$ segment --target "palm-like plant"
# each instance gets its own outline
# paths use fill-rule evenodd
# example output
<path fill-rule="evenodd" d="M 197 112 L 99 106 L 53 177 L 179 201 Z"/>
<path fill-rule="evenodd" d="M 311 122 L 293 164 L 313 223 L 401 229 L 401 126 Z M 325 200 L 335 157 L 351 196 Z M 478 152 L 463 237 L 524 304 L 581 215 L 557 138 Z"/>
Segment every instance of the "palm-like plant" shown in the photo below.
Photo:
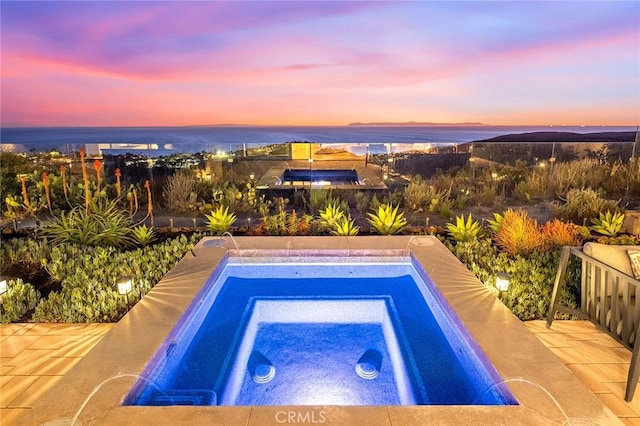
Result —
<path fill-rule="evenodd" d="M 407 225 L 407 221 L 404 217 L 404 213 L 398 211 L 399 205 L 394 208 L 392 204 L 379 204 L 377 212 L 370 212 L 367 214 L 369 223 L 376 232 L 382 235 L 391 235 L 401 233 Z"/>
<path fill-rule="evenodd" d="M 228 231 L 233 224 L 235 223 L 236 219 L 236 215 L 231 212 L 230 214 L 228 206 L 224 206 L 220 205 L 219 207 L 213 210 L 210 214 L 206 215 L 207 221 L 207 229 L 208 229 L 218 234 L 221 234 Z"/>

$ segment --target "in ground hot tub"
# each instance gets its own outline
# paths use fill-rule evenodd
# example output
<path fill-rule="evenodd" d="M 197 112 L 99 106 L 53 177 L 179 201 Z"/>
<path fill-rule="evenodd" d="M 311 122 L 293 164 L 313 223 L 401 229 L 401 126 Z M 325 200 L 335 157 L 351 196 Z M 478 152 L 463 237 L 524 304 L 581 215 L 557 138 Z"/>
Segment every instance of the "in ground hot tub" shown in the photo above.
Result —
<path fill-rule="evenodd" d="M 246 257 L 229 256 L 219 265 L 142 374 L 125 399 L 126 405 L 513 405 L 517 402 L 476 343 L 441 296 L 419 264 L 410 256 L 364 256 L 343 258 L 330 256 Z"/>

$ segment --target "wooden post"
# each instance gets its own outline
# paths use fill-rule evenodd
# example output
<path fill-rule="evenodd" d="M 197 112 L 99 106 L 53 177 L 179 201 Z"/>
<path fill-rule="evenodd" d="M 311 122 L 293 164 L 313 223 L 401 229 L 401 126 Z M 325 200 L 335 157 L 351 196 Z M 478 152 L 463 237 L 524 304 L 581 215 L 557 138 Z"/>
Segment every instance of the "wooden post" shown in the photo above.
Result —
<path fill-rule="evenodd" d="M 562 251 L 554 284 L 550 305 L 547 317 L 547 328 L 550 328 L 557 310 L 556 307 L 561 291 L 565 284 L 565 277 L 572 246 L 564 246 Z"/>

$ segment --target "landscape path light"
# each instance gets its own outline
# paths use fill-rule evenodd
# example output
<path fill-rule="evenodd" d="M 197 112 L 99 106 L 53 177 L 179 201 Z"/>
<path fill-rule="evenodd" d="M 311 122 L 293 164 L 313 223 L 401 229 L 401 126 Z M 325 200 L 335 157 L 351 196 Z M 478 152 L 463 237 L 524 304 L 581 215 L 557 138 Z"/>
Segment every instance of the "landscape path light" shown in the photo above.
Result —
<path fill-rule="evenodd" d="M 119 295 L 126 297 L 127 309 L 129 308 L 129 295 L 132 290 L 132 281 L 131 277 L 127 276 L 121 276 L 117 282 L 117 290 Z"/>
<path fill-rule="evenodd" d="M 0 279 L 0 305 L 2 302 L 2 295 L 6 292 L 8 288 L 6 279 Z"/>
<path fill-rule="evenodd" d="M 6 279 L 0 279 L 0 321 L 1 323 L 2 312 L 3 296 L 6 292 L 8 288 Z"/>
<path fill-rule="evenodd" d="M 496 288 L 501 292 L 507 291 L 509 287 L 510 283 L 510 276 L 503 272 L 501 272 L 497 274 L 496 279 Z"/>

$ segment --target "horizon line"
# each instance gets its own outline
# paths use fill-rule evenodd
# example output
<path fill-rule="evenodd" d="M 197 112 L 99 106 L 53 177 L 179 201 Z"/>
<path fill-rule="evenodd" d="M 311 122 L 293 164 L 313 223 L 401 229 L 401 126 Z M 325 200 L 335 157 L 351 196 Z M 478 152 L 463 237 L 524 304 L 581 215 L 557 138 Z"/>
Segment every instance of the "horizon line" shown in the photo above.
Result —
<path fill-rule="evenodd" d="M 73 125 L 63 124 L 59 125 L 41 124 L 0 124 L 0 129 L 9 128 L 141 128 L 145 127 L 164 128 L 191 127 L 445 127 L 449 126 L 454 127 L 543 127 L 550 128 L 579 127 L 583 128 L 590 127 L 634 127 L 639 128 L 640 124 L 531 124 L 493 124 L 476 122 L 462 123 L 436 123 L 408 121 L 409 122 L 358 122 L 343 124 L 247 124 L 225 123 L 199 124 L 180 124 L 160 125 L 156 124 L 120 125 Z"/>

